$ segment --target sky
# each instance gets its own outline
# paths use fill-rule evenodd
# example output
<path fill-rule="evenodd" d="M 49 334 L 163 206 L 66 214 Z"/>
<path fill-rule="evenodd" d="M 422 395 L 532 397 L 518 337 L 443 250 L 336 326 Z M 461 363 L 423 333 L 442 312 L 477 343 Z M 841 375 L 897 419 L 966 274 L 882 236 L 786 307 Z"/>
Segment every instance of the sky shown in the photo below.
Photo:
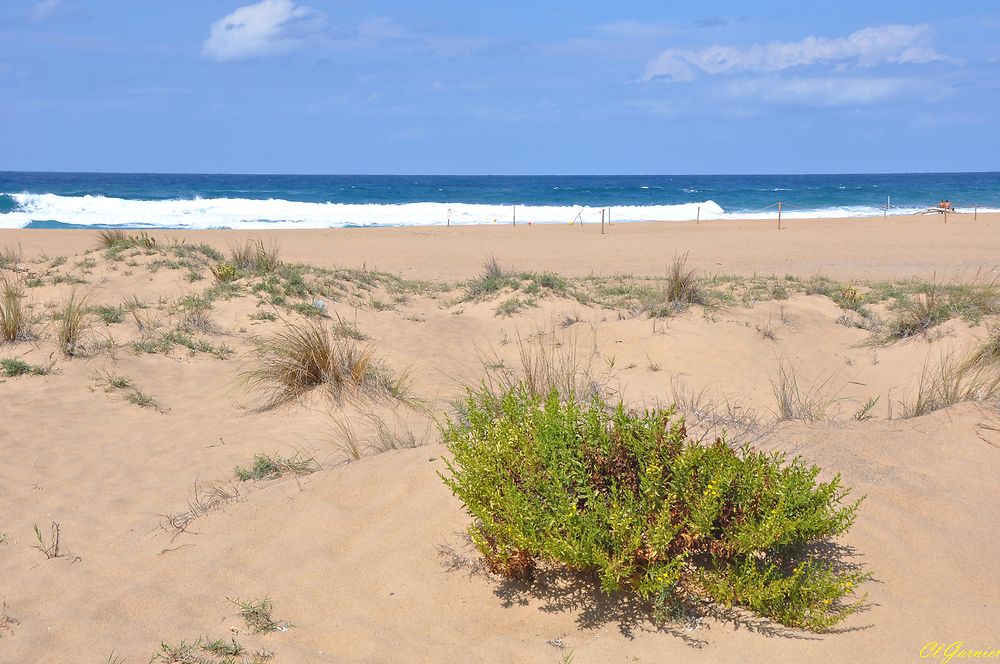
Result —
<path fill-rule="evenodd" d="M 510 0 L 501 3 L 437 0 L 1 0 L 0 19 L 0 170 L 237 173 L 604 174 L 927 172 L 1000 170 L 1000 3 L 990 0 L 947 3 L 918 0 L 725 2 Z"/>

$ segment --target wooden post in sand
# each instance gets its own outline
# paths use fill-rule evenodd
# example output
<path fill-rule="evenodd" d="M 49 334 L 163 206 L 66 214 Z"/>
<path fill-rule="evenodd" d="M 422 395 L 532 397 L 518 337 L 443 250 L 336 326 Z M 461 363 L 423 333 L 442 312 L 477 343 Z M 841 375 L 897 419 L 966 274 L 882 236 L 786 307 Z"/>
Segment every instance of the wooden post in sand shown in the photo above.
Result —
<path fill-rule="evenodd" d="M 452 211 L 453 210 L 449 209 L 447 211 L 447 226 L 450 227 L 450 219 Z"/>
<path fill-rule="evenodd" d="M 697 210 L 696 223 L 700 223 L 700 206 L 698 206 Z"/>
<path fill-rule="evenodd" d="M 887 214 L 890 207 L 890 196 L 887 195 L 887 201 L 885 209 L 884 218 L 888 219 L 887 218 Z"/>
<path fill-rule="evenodd" d="M 605 231 L 605 210 L 606 209 L 602 208 L 601 213 L 601 231 L 602 235 L 606 234 Z"/>
<path fill-rule="evenodd" d="M 975 222 L 978 218 L 978 205 L 975 205 L 974 208 L 974 220 Z"/>
<path fill-rule="evenodd" d="M 608 220 L 608 226 L 610 230 L 611 220 L 611 208 L 609 205 L 608 210 L 608 217 L 607 222 Z"/>
<path fill-rule="evenodd" d="M 778 229 L 781 230 L 782 228 L 781 222 L 782 210 L 782 203 L 780 200 L 777 204 L 778 216 Z"/>
<path fill-rule="evenodd" d="M 512 218 L 513 226 L 516 226 L 516 205 L 512 206 Z"/>

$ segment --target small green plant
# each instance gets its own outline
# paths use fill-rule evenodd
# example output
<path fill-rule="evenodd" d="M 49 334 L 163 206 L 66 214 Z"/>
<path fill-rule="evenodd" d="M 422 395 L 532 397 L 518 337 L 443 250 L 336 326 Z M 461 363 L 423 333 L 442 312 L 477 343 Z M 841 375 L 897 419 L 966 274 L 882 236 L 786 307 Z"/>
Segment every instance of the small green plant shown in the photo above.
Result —
<path fill-rule="evenodd" d="M 498 396 L 486 388 L 468 394 L 460 421 L 446 421 L 441 434 L 453 458 L 442 478 L 474 518 L 468 532 L 490 570 L 507 578 L 531 578 L 539 564 L 597 576 L 604 592 L 631 590 L 661 614 L 703 601 L 742 606 L 783 624 L 819 631 L 830 627 L 860 608 L 863 599 L 848 600 L 857 585 L 868 578 L 864 572 L 848 570 L 810 554 L 810 547 L 844 533 L 854 520 L 860 501 L 850 501 L 839 477 L 818 483 L 819 468 L 778 454 L 731 448 L 721 439 L 708 446 L 688 439 L 683 419 L 675 417 L 672 409 L 635 413 L 595 398 L 588 403 L 560 399 L 555 390 L 544 399 L 522 384 Z"/>
<path fill-rule="evenodd" d="M 124 319 L 127 312 L 122 306 L 98 305 L 89 307 L 89 312 L 96 315 L 107 325 L 121 323 Z"/>
<path fill-rule="evenodd" d="M 124 392 L 124 398 L 126 402 L 144 408 L 150 408 L 159 409 L 159 405 L 155 399 L 151 396 L 142 392 L 136 385 L 132 379 L 126 376 L 106 372 L 103 374 L 98 374 L 97 381 L 105 383 L 105 392 L 113 392 L 117 391 Z"/>
<path fill-rule="evenodd" d="M 245 648 L 233 639 L 226 641 L 222 639 L 217 639 L 212 641 L 207 641 L 201 646 L 204 651 L 219 657 L 235 657 L 245 653 Z"/>
<path fill-rule="evenodd" d="M 252 320 L 273 322 L 278 320 L 278 316 L 274 312 L 268 311 L 260 311 L 250 314 L 249 318 Z"/>
<path fill-rule="evenodd" d="M 15 377 L 27 375 L 46 375 L 50 373 L 50 369 L 48 368 L 30 364 L 20 359 L 14 358 L 5 358 L 0 360 L 0 368 L 7 377 Z"/>
<path fill-rule="evenodd" d="M 68 557 L 72 562 L 76 562 L 81 559 L 77 556 L 73 556 L 65 553 L 61 550 L 60 545 L 61 532 L 59 523 L 52 521 L 50 528 L 50 533 L 47 541 L 36 522 L 33 526 L 34 533 L 37 543 L 32 547 L 43 553 L 47 559 L 53 559 L 63 557 Z"/>
<path fill-rule="evenodd" d="M 216 281 L 220 283 L 227 283 L 235 281 L 243 276 L 238 267 L 232 263 L 227 261 L 223 261 L 209 267 Z"/>
<path fill-rule="evenodd" d="M 371 338 L 362 331 L 357 324 L 358 323 L 343 319 L 339 314 L 336 314 L 337 321 L 331 325 L 331 329 L 334 335 L 340 338 L 348 339 L 352 339 L 356 341 L 366 341 Z"/>
<path fill-rule="evenodd" d="M 870 398 L 855 412 L 853 419 L 857 421 L 865 421 L 870 420 L 874 417 L 873 412 L 875 407 L 879 401 L 879 397 Z"/>
<path fill-rule="evenodd" d="M 251 601 L 245 601 L 237 599 L 229 599 L 238 608 L 240 615 L 250 630 L 254 633 L 262 633 L 285 630 L 290 626 L 285 623 L 275 621 L 272 616 L 273 604 L 269 597 L 265 596 Z"/>
<path fill-rule="evenodd" d="M 233 469 L 237 479 L 244 482 L 253 480 L 258 481 L 276 479 L 285 475 L 306 475 L 319 470 L 319 466 L 313 458 L 298 453 L 291 457 L 283 457 L 276 453 L 272 455 L 260 454 L 255 455 L 253 464 L 249 469 L 237 466 Z"/>
<path fill-rule="evenodd" d="M 531 298 L 523 299 L 517 295 L 513 295 L 502 302 L 495 308 L 495 315 L 501 317 L 509 317 L 525 309 L 535 305 L 535 301 Z"/>

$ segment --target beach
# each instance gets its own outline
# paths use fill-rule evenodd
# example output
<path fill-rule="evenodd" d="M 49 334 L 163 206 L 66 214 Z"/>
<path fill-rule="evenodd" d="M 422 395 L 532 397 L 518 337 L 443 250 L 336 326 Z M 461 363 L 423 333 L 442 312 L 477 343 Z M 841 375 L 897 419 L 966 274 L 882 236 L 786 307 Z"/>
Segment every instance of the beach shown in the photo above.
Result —
<path fill-rule="evenodd" d="M 104 245 L 95 229 L 0 229 L 1 273 L 23 285 L 34 323 L 30 336 L 0 344 L 0 359 L 17 359 L 39 371 L 0 377 L 0 606 L 0 662 L 146 662 L 165 646 L 218 639 L 241 644 L 248 662 L 562 662 L 746 662 L 943 661 L 931 643 L 983 650 L 999 649 L 1000 573 L 995 563 L 1000 548 L 998 362 L 956 378 L 963 388 L 926 400 L 933 382 L 990 343 L 1000 323 L 1000 213 L 827 219 L 735 220 L 614 223 L 394 227 L 296 230 L 128 230 Z M 471 518 L 441 479 L 449 456 L 439 433 L 462 397 L 494 368 L 520 368 L 526 348 L 573 350 L 592 377 L 632 408 L 674 403 L 706 441 L 722 434 L 764 451 L 798 455 L 864 497 L 852 528 L 837 540 L 839 558 L 872 574 L 857 592 L 863 607 L 827 632 L 808 632 L 738 610 L 692 615 L 664 626 L 630 599 L 604 595 L 592 577 L 549 586 L 504 580 L 488 572 L 465 534 Z M 318 325 L 368 349 L 395 375 L 408 375 L 410 400 L 341 400 L 319 388 L 268 411 L 244 379 L 262 346 L 292 325 Z M 692 272 L 700 296 L 681 303 L 662 295 L 672 265 Z M 257 245 L 289 269 L 240 270 L 232 250 Z M 265 598 L 273 605 L 273 628 L 256 634 L 239 605 Z M 86 297 L 78 336 L 60 340 L 68 300 Z M 907 327 L 904 313 L 932 297 L 941 300 L 925 327 Z M 251 471 L 258 456 L 297 461 L 257 478 Z M 498 277 L 484 286 L 491 261 Z"/>

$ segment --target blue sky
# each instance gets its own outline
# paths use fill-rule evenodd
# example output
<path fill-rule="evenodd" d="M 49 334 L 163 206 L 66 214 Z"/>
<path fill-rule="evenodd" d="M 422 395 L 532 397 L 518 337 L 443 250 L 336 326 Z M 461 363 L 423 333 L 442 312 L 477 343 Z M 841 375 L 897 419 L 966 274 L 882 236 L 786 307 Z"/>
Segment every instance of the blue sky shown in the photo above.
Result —
<path fill-rule="evenodd" d="M 324 173 L 770 173 L 1000 170 L 1000 5 L 992 0 L 951 3 L 914 1 L 588 2 L 508 0 L 504 3 L 319 0 L 2 0 L 0 18 L 0 170 Z"/>

